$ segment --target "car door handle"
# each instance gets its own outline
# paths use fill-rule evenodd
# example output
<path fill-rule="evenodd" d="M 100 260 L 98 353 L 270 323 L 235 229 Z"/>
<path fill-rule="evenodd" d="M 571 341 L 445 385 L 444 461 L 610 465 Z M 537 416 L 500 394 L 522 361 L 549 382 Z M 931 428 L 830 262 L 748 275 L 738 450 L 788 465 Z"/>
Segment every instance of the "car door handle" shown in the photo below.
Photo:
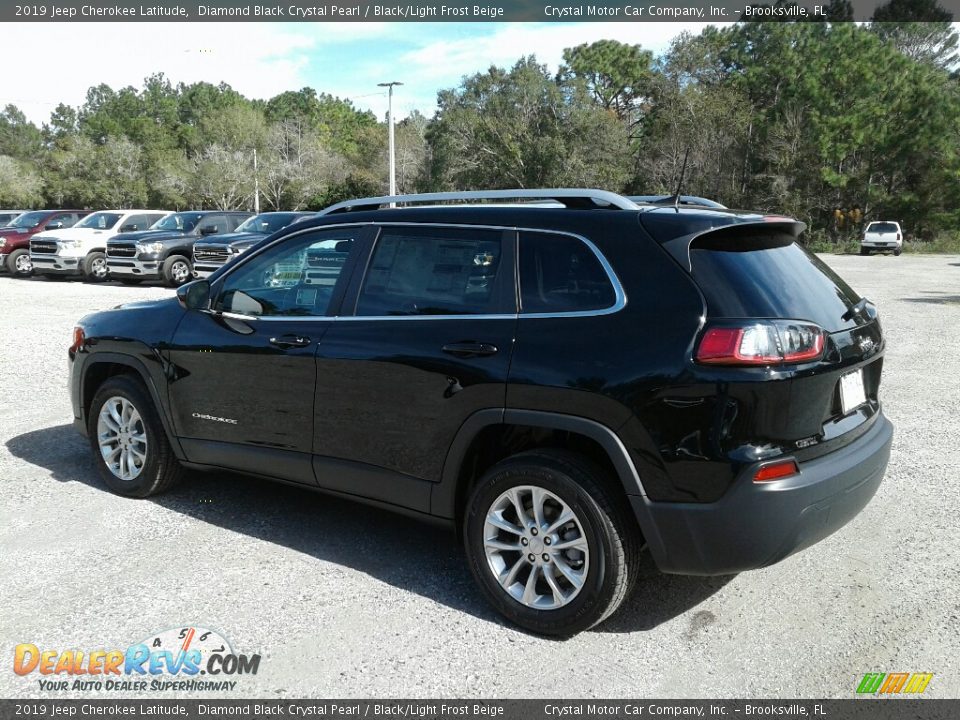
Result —
<path fill-rule="evenodd" d="M 445 353 L 464 358 L 471 357 L 486 356 L 495 355 L 498 351 L 497 346 L 488 343 L 470 342 L 459 342 L 444 345 L 441 350 Z"/>
<path fill-rule="evenodd" d="M 274 337 L 269 340 L 270 344 L 274 345 L 281 348 L 306 347 L 311 343 L 311 339 L 308 337 L 300 336 L 292 334 L 288 334 L 278 337 Z"/>

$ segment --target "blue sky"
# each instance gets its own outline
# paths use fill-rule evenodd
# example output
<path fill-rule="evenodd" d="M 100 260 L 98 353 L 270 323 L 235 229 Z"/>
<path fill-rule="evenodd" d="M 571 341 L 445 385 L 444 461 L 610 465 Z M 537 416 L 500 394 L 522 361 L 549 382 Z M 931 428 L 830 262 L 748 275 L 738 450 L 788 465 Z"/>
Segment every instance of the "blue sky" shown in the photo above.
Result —
<path fill-rule="evenodd" d="M 395 93 L 395 108 L 400 118 L 416 108 L 431 116 L 438 90 L 457 85 L 463 75 L 485 70 L 492 64 L 508 66 L 524 55 L 532 53 L 555 70 L 564 48 L 604 38 L 639 44 L 658 53 L 666 49 L 672 39 L 684 29 L 697 34 L 705 25 L 696 23 L 549 23 L 141 23 L 23 24 L 4 36 L 4 55 L 31 59 L 0 81 L 0 107 L 13 102 L 35 122 L 45 122 L 58 102 L 81 105 L 88 87 L 104 82 L 115 88 L 131 85 L 139 87 L 145 75 L 163 71 L 173 82 L 226 82 L 249 97 L 263 98 L 308 85 L 317 90 L 352 99 L 357 106 L 385 116 L 387 95 L 376 83 L 395 80 L 405 83 Z M 38 52 L 38 48 L 56 48 L 57 52 Z"/>

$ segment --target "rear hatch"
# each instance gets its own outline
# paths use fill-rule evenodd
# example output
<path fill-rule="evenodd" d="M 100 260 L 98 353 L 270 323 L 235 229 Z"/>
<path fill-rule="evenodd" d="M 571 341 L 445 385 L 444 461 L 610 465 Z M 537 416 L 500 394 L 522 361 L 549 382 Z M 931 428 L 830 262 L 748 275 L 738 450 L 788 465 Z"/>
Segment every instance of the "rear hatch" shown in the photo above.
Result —
<path fill-rule="evenodd" d="M 725 386 L 736 406 L 735 417 L 725 424 L 727 437 L 719 439 L 727 450 L 747 446 L 791 453 L 803 460 L 843 446 L 864 432 L 879 409 L 878 394 L 882 365 L 883 335 L 874 305 L 860 296 L 827 265 L 796 242 L 805 225 L 785 218 L 768 219 L 741 216 L 735 223 L 674 237 L 660 233 L 661 245 L 690 273 L 703 295 L 706 307 L 705 323 L 693 351 L 697 373 L 728 382 Z M 746 340 L 751 332 L 762 339 L 771 338 L 766 354 L 747 355 L 723 350 L 723 337 Z M 704 353 L 705 338 L 717 328 L 721 343 Z"/>

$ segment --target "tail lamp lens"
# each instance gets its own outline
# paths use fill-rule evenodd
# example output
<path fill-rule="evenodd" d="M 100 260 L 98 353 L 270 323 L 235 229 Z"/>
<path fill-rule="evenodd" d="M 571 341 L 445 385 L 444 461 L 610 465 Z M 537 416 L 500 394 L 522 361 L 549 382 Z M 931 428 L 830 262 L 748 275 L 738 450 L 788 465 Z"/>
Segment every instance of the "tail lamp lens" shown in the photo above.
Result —
<path fill-rule="evenodd" d="M 772 321 L 756 321 L 743 325 L 712 327 L 705 332 L 698 346 L 695 357 L 699 363 L 725 365 L 767 365 L 804 362 L 819 359 L 823 353 L 825 342 L 825 332 L 816 324 L 805 322 L 776 320 Z"/>
<path fill-rule="evenodd" d="M 756 471 L 753 480 L 755 482 L 767 482 L 798 474 L 799 474 L 799 468 L 793 459 L 769 464 L 763 466 Z"/>

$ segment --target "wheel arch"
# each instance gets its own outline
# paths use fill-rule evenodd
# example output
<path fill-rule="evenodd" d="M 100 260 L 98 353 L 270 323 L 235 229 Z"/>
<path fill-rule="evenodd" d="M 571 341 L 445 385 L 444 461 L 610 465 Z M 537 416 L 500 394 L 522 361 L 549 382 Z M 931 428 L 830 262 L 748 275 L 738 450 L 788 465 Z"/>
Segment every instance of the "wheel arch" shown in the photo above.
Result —
<path fill-rule="evenodd" d="M 544 437 L 573 439 L 584 453 L 608 471 L 616 491 L 632 506 L 646 507 L 646 494 L 640 477 L 622 441 L 611 428 L 590 419 L 553 412 L 493 408 L 475 412 L 463 424 L 454 439 L 445 459 L 441 480 L 433 489 L 431 495 L 431 514 L 451 520 L 460 533 L 462 514 L 472 484 L 486 468 L 503 458 L 530 447 L 499 446 L 496 455 L 484 455 L 484 445 L 492 438 L 500 440 L 516 430 Z M 646 513 L 636 513 L 641 532 L 648 541 L 659 537 L 652 520 Z M 642 498 L 641 503 L 629 503 L 630 496 Z M 535 443 L 532 447 L 544 447 Z"/>
<path fill-rule="evenodd" d="M 130 375 L 139 380 L 148 392 L 163 426 L 167 438 L 177 458 L 181 460 L 185 459 L 181 446 L 172 430 L 172 425 L 168 416 L 166 404 L 161 401 L 161 395 L 153 378 L 142 361 L 137 358 L 117 353 L 99 352 L 93 354 L 85 363 L 80 381 L 79 400 L 84 423 L 88 422 L 90 406 L 98 389 L 106 380 L 119 375 Z"/>

